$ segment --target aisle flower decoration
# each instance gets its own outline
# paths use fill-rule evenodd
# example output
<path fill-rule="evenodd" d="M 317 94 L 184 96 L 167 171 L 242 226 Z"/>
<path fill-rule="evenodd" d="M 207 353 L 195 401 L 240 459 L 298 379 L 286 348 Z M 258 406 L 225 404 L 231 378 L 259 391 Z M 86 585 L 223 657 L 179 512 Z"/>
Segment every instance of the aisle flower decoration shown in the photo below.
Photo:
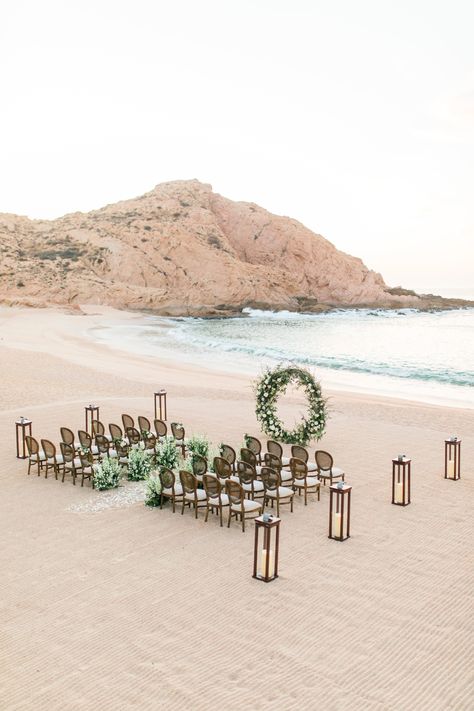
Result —
<path fill-rule="evenodd" d="M 256 402 L 256 416 L 264 432 L 273 439 L 285 443 L 305 446 L 312 440 L 319 440 L 324 434 L 327 418 L 327 410 L 326 401 L 322 396 L 320 384 L 314 377 L 309 370 L 295 366 L 284 367 L 282 364 L 273 369 L 267 369 L 263 375 L 255 384 Z M 300 385 L 304 389 L 308 402 L 308 415 L 302 418 L 302 422 L 290 431 L 285 428 L 277 413 L 277 406 L 278 398 L 285 393 L 289 383 Z"/>

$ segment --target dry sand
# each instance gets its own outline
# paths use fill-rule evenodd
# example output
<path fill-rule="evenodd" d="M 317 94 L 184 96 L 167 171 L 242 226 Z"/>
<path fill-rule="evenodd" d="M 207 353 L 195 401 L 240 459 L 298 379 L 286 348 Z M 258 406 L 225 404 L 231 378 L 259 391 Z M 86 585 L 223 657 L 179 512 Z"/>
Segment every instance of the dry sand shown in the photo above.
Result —
<path fill-rule="evenodd" d="M 205 525 L 203 517 L 150 509 L 137 502 L 89 513 L 78 510 L 105 495 L 72 484 L 26 475 L 26 464 L 14 458 L 14 420 L 21 415 L 32 417 L 34 435 L 59 440 L 59 425 L 82 427 L 85 404 L 92 398 L 100 403 L 103 422 L 118 421 L 122 412 L 152 415 L 152 391 L 159 385 L 168 389 L 169 418 L 184 421 L 188 435 L 195 431 L 239 446 L 244 432 L 258 434 L 248 377 L 115 353 L 87 341 L 84 326 L 102 322 L 103 315 L 73 316 L 48 311 L 1 310 L 0 352 L 3 378 L 0 387 L 1 578 L 0 707 L 8 711 L 35 711 L 195 709 L 307 709 L 379 711 L 462 710 L 474 709 L 472 625 L 472 497 L 474 474 L 474 412 L 343 394 L 331 395 L 332 417 L 320 446 L 333 452 L 353 486 L 352 538 L 342 544 L 327 539 L 328 493 L 324 488 L 319 504 L 312 495 L 307 508 L 297 499 L 294 513 L 282 510 L 280 578 L 268 586 L 251 578 L 253 523 L 244 535 L 236 523 L 221 530 L 215 516 Z M 389 504 L 391 457 L 403 450 L 413 459 L 413 503 L 404 509 Z M 454 432 L 463 438 L 463 479 L 455 483 L 442 479 L 443 439 Z M 107 314 L 107 318 L 132 318 L 136 316 Z"/>

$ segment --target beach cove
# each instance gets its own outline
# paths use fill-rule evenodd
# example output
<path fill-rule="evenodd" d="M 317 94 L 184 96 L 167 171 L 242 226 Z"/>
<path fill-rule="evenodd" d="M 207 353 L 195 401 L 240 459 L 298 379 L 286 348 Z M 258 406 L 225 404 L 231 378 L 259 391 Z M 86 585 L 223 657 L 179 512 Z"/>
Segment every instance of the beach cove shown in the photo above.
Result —
<path fill-rule="evenodd" d="M 241 447 L 244 432 L 266 439 L 256 425 L 251 376 L 217 357 L 210 368 L 198 360 L 145 355 L 100 342 L 90 335 L 107 327 L 135 325 L 143 316 L 88 306 L 86 316 L 51 310 L 0 309 L 2 381 L 0 423 L 2 501 L 1 532 L 3 632 L 0 693 L 7 710 L 121 709 L 206 709 L 215 706 L 231 709 L 306 709 L 394 711 L 472 709 L 472 533 L 471 517 L 474 459 L 474 410 L 328 389 L 331 417 L 320 447 L 333 453 L 353 487 L 352 538 L 342 544 L 327 539 L 328 490 L 323 486 L 319 503 L 313 497 L 306 508 L 296 499 L 294 513 L 282 512 L 279 580 L 267 586 L 252 579 L 253 526 L 243 535 L 238 525 L 220 529 L 217 517 L 205 518 L 151 509 L 126 495 L 96 511 L 93 504 L 104 494 L 50 478 L 26 476 L 26 463 L 14 458 L 14 421 L 22 415 L 32 418 L 34 435 L 58 441 L 60 424 L 76 430 L 83 425 L 85 403 L 98 401 L 104 423 L 117 421 L 122 412 L 152 416 L 154 389 L 167 387 L 169 419 L 184 422 L 187 434 L 198 433 Z M 412 504 L 404 509 L 390 505 L 391 459 L 400 451 L 412 457 Z M 443 480 L 443 441 L 454 433 L 463 439 L 462 480 L 455 482 Z M 298 403 L 292 394 L 281 409 L 291 415 Z"/>

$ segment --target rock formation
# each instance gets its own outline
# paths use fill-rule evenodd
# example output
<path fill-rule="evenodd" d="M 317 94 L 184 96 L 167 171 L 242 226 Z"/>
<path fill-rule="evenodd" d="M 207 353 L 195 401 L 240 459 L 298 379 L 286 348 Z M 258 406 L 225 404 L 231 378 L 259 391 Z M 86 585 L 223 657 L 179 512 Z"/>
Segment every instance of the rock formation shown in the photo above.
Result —
<path fill-rule="evenodd" d="M 246 306 L 276 309 L 320 310 L 333 306 L 377 306 L 382 307 L 423 306 L 425 301 L 412 292 L 388 288 L 380 275 L 366 268 L 362 261 L 339 251 L 323 237 L 313 233 L 295 220 L 273 215 L 255 204 L 232 201 L 212 192 L 211 186 L 193 180 L 164 183 L 145 195 L 86 213 L 73 213 L 52 221 L 36 220 L 0 213 L 0 302 L 4 304 L 37 306 L 56 305 L 75 307 L 81 304 L 105 304 L 123 309 L 151 310 L 162 315 L 224 315 L 236 313 Z"/>

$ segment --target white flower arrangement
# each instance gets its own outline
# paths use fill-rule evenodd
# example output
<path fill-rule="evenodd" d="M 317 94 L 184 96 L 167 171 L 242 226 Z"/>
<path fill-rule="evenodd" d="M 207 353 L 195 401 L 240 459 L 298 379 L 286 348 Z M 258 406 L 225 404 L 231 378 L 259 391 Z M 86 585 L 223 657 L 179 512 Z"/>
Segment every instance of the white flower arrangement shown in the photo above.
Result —
<path fill-rule="evenodd" d="M 94 464 L 94 475 L 93 477 L 94 487 L 99 490 L 109 489 L 118 487 L 122 474 L 122 468 L 116 459 L 106 458 L 99 464 Z"/>
<path fill-rule="evenodd" d="M 128 480 L 137 481 L 145 479 L 150 474 L 152 466 L 151 459 L 148 453 L 144 451 L 144 447 L 137 446 L 131 448 L 128 457 Z"/>
<path fill-rule="evenodd" d="M 149 476 L 146 479 L 146 487 L 147 485 L 145 503 L 147 506 L 156 507 L 160 505 L 161 501 L 161 497 L 162 487 L 161 482 L 159 476 L 156 472 L 151 472 Z"/>

